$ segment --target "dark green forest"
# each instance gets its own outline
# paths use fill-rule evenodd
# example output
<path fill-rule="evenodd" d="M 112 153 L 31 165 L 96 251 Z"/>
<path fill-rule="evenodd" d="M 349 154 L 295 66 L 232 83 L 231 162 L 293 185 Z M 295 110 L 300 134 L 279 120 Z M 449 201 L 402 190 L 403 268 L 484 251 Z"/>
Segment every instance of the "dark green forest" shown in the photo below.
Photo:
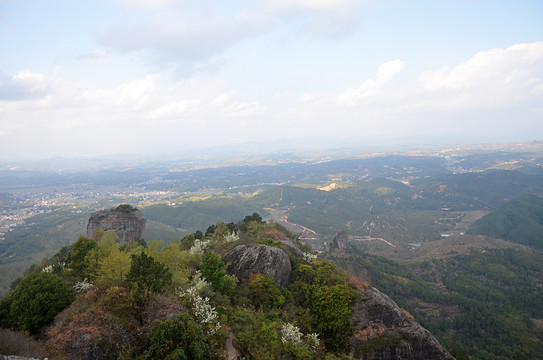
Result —
<path fill-rule="evenodd" d="M 537 247 L 543 249 L 543 198 L 529 195 L 514 200 L 502 206 L 496 210 L 480 219 L 474 223 L 470 233 L 475 234 L 480 234 L 492 237 L 506 239 L 520 244 Z"/>
<path fill-rule="evenodd" d="M 443 344 L 459 358 L 463 355 L 476 359 L 543 359 L 543 330 L 537 319 L 543 319 L 543 266 L 542 253 L 509 249 L 483 251 L 474 249 L 470 255 L 457 255 L 445 258 L 420 261 L 398 261 L 368 254 L 353 246 L 347 256 L 338 252 L 331 253 L 328 257 L 363 278 L 368 279 L 372 285 L 390 296 L 402 307 L 406 309 Z"/>

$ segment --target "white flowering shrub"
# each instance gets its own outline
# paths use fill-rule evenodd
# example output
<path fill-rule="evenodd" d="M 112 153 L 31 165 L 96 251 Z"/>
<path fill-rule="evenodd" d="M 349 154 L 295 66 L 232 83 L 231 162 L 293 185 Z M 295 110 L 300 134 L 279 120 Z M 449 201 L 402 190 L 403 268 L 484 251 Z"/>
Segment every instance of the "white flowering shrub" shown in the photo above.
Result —
<path fill-rule="evenodd" d="M 84 280 L 79 282 L 76 282 L 74 286 L 73 286 L 76 292 L 78 292 L 85 291 L 89 289 L 94 285 L 88 281 L 87 278 L 84 278 Z"/>
<path fill-rule="evenodd" d="M 234 242 L 239 240 L 239 235 L 235 232 L 233 232 L 224 236 L 223 240 L 225 243 L 229 243 Z"/>
<path fill-rule="evenodd" d="M 196 239 L 194 245 L 191 247 L 190 252 L 193 255 L 197 254 L 202 255 L 205 250 L 209 248 L 213 240 L 209 239 Z"/>
<path fill-rule="evenodd" d="M 300 343 L 303 335 L 299 328 L 290 323 L 286 323 L 282 325 L 281 330 L 281 339 L 283 343 L 291 343 L 293 344 Z"/>
<path fill-rule="evenodd" d="M 318 349 L 319 345 L 320 345 L 320 341 L 318 337 L 318 334 L 314 333 L 311 333 L 306 335 L 306 342 L 310 348 L 314 350 Z"/>
<path fill-rule="evenodd" d="M 50 273 L 53 271 L 53 266 L 51 265 L 49 265 L 45 267 L 41 270 L 43 271 L 41 272 Z"/>
<path fill-rule="evenodd" d="M 310 263 L 312 263 L 317 260 L 317 256 L 316 254 L 306 253 L 304 252 L 303 254 L 304 260 Z"/>
<path fill-rule="evenodd" d="M 210 290 L 211 288 L 211 284 L 204 280 L 198 271 L 194 276 L 192 282 L 192 286 L 185 291 L 182 291 L 178 294 L 182 297 L 187 297 L 191 300 L 193 307 L 193 314 L 197 322 L 205 326 L 208 330 L 208 334 L 213 335 L 221 328 L 220 322 L 218 322 L 218 314 L 216 310 L 209 302 L 209 297 L 202 297 L 200 294 Z"/>
<path fill-rule="evenodd" d="M 191 284 L 199 294 L 201 294 L 208 290 L 212 288 L 212 285 L 202 277 L 200 270 L 197 270 L 193 277 Z"/>

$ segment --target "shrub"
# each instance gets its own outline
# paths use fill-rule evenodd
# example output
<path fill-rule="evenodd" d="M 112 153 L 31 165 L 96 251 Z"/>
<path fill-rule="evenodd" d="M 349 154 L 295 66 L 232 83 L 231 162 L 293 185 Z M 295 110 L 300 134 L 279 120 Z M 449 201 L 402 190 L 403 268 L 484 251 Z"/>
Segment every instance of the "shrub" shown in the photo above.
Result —
<path fill-rule="evenodd" d="M 190 360 L 198 360 L 213 359 L 215 355 L 202 328 L 187 314 L 180 314 L 172 318 L 167 319 L 158 323 L 151 333 L 150 345 L 145 355 L 147 359 L 167 359 Z"/>
<path fill-rule="evenodd" d="M 42 272 L 29 275 L 22 280 L 12 294 L 12 302 L 10 312 L 10 316 L 15 322 L 16 327 L 21 330 L 30 333 L 34 333 L 40 329 L 43 325 L 49 324 L 59 312 L 71 303 L 73 296 L 71 289 L 57 276 L 51 273 Z"/>
<path fill-rule="evenodd" d="M 253 304 L 258 307 L 271 308 L 274 306 L 280 306 L 284 304 L 285 300 L 275 282 L 269 275 L 257 274 L 250 274 L 249 279 L 243 279 L 243 282 L 250 288 L 251 299 Z"/>

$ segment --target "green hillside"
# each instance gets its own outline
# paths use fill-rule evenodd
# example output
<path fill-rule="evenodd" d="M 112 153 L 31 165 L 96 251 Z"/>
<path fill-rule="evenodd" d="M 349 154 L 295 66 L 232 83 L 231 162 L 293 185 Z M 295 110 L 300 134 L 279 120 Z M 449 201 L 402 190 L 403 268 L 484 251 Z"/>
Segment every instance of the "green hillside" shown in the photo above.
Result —
<path fill-rule="evenodd" d="M 528 195 L 511 201 L 475 222 L 470 233 L 505 239 L 521 244 L 543 248 L 543 198 Z"/>
<path fill-rule="evenodd" d="M 475 249 L 468 255 L 458 254 L 443 258 L 411 261 L 398 261 L 365 253 L 354 243 L 347 252 L 331 252 L 327 257 L 367 281 L 391 297 L 401 307 L 406 309 L 443 344 L 459 358 L 464 354 L 474 360 L 543 359 L 543 294 L 543 254 L 539 252 L 509 249 Z"/>
<path fill-rule="evenodd" d="M 257 213 L 234 224 L 217 223 L 205 238 L 197 238 L 194 233 L 168 245 L 160 242 L 119 244 L 115 232 L 96 230 L 92 239 L 82 236 L 70 246 L 65 247 L 51 258 L 31 267 L 15 288 L 0 299 L 0 327 L 38 336 L 42 349 L 52 358 L 87 360 L 94 359 L 223 359 L 227 354 L 227 338 L 233 339 L 236 349 L 249 359 L 273 360 L 278 359 L 349 359 L 350 337 L 354 334 L 350 317 L 353 305 L 367 285 L 352 280 L 332 263 L 307 253 L 303 256 L 293 254 L 307 249 L 290 241 L 286 244 L 280 241 L 291 236 L 281 226 L 263 222 Z M 269 244 L 270 254 L 277 247 L 287 262 L 284 266 L 288 282 L 283 287 L 269 274 L 253 273 L 247 278 L 238 279 L 235 275 L 226 275 L 227 264 L 220 258 L 238 245 Z M 0 331 L 0 354 L 27 355 L 35 350 L 23 345 L 28 341 L 9 331 Z M 374 345 L 369 344 L 367 351 L 371 352 Z"/>

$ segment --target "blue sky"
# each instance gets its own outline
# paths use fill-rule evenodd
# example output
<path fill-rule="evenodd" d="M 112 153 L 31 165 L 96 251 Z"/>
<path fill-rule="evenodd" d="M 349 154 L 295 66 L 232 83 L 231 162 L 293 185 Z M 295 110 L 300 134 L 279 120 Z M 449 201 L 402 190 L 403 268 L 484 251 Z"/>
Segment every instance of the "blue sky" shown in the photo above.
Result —
<path fill-rule="evenodd" d="M 377 136 L 429 136 L 482 137 L 490 139 L 541 140 L 543 136 L 543 1 L 411 0 L 241 0 L 237 1 L 177 0 L 16 1 L 0 0 L 0 159 L 44 158 L 54 156 L 86 156 L 122 153 L 152 153 L 171 152 L 252 141 L 328 136 L 340 139 Z"/>

